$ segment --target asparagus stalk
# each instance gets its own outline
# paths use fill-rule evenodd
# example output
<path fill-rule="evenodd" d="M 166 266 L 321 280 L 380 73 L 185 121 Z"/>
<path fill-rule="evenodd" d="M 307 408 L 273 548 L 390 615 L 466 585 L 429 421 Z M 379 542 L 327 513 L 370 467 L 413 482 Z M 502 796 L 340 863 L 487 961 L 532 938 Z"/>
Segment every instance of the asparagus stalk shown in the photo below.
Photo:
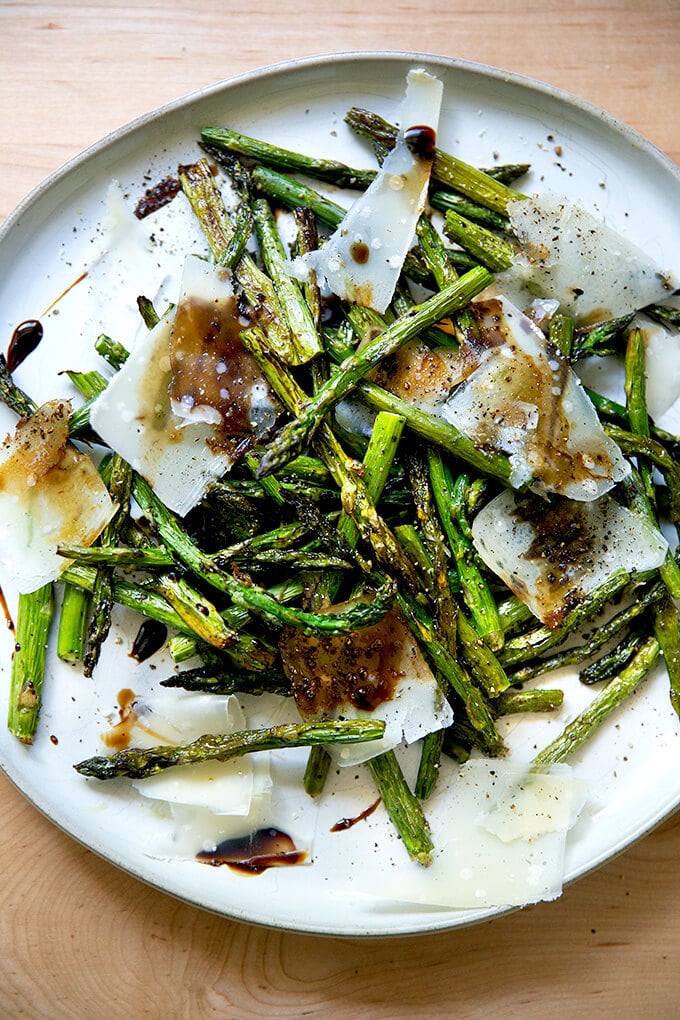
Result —
<path fill-rule="evenodd" d="M 6 405 L 21 418 L 29 417 L 38 407 L 31 398 L 15 384 L 8 370 L 5 355 L 0 352 L 0 401 Z"/>
<path fill-rule="evenodd" d="M 438 777 L 445 734 L 444 728 L 426 735 L 422 742 L 421 754 L 418 771 L 414 788 L 414 794 L 417 799 L 426 800 L 434 791 Z"/>
<path fill-rule="evenodd" d="M 479 634 L 492 650 L 497 651 L 503 647 L 504 636 L 495 601 L 474 559 L 471 538 L 466 538 L 453 521 L 451 510 L 454 505 L 454 488 L 449 469 L 444 463 L 439 451 L 430 447 L 428 451 L 429 466 L 435 502 L 459 575 L 463 596 Z"/>
<path fill-rule="evenodd" d="M 423 213 L 419 218 L 416 230 L 423 256 L 435 280 L 437 286 L 441 289 L 454 282 L 458 275 L 448 256 L 446 249 L 440 237 L 429 218 Z"/>
<path fill-rule="evenodd" d="M 371 603 L 359 603 L 340 614 L 314 614 L 282 605 L 261 587 L 238 580 L 215 565 L 215 559 L 205 555 L 195 544 L 173 514 L 160 502 L 151 488 L 144 480 L 136 476 L 134 486 L 134 495 L 142 510 L 154 524 L 166 546 L 174 551 L 179 559 L 200 578 L 228 596 L 235 602 L 264 619 L 269 625 L 300 627 L 307 633 L 342 634 L 376 622 L 385 614 L 394 596 L 394 585 L 388 581 L 377 591 Z"/>
<path fill-rule="evenodd" d="M 590 705 L 565 727 L 561 734 L 535 757 L 532 764 L 533 769 L 537 771 L 564 761 L 598 730 L 602 724 L 637 688 L 656 664 L 660 651 L 660 646 L 656 638 L 650 637 L 642 645 L 630 663 L 598 694 Z"/>
<path fill-rule="evenodd" d="M 91 676 L 99 660 L 102 646 L 109 632 L 111 624 L 111 611 L 113 603 L 113 572 L 111 566 L 99 565 L 96 571 L 96 577 L 91 600 L 91 613 L 88 627 L 83 665 L 85 676 Z M 121 530 L 128 517 L 130 502 L 130 492 L 132 480 L 132 469 L 120 456 L 114 453 L 111 459 L 111 470 L 109 488 L 113 502 L 118 506 L 113 518 L 105 528 L 100 538 L 100 545 L 105 548 L 117 544 Z"/>
<path fill-rule="evenodd" d="M 680 526 L 680 469 L 671 455 L 658 440 L 650 437 L 635 434 L 607 422 L 604 427 L 606 432 L 619 446 L 625 454 L 647 457 L 660 471 L 664 476 L 669 492 L 669 518 L 674 525 Z"/>
<path fill-rule="evenodd" d="M 201 139 L 206 144 L 278 169 L 290 170 L 343 187 L 366 189 L 375 177 L 375 171 L 354 169 L 343 163 L 328 159 L 310 157 L 241 133 L 231 129 L 216 127 L 205 127 L 201 133 Z"/>
<path fill-rule="evenodd" d="M 380 739 L 384 732 L 384 722 L 369 720 L 331 721 L 302 724 L 288 724 L 255 730 L 244 730 L 225 735 L 205 735 L 187 745 L 159 746 L 148 749 L 128 748 L 110 756 L 94 756 L 73 766 L 79 774 L 101 780 L 124 776 L 136 779 L 141 779 L 158 773 L 170 767 L 210 760 L 225 761 L 254 752 L 314 745 L 320 743 L 354 743 Z"/>
<path fill-rule="evenodd" d="M 680 309 L 656 304 L 645 307 L 644 311 L 647 315 L 667 326 L 676 327 L 680 326 Z"/>
<path fill-rule="evenodd" d="M 562 706 L 564 699 L 564 692 L 560 689 L 551 690 L 538 688 L 524 691 L 511 690 L 501 693 L 493 703 L 493 712 L 499 716 L 521 713 L 554 711 Z"/>
<path fill-rule="evenodd" d="M 553 629 L 543 626 L 539 627 L 527 634 L 523 634 L 507 639 L 499 658 L 504 667 L 518 665 L 560 644 L 578 628 L 596 616 L 604 607 L 612 599 L 630 583 L 630 575 L 621 570 L 617 572 L 587 597 L 570 612 L 559 626 Z"/>
<path fill-rule="evenodd" d="M 446 213 L 446 217 L 444 230 L 448 237 L 493 272 L 503 272 L 511 267 L 514 256 L 514 248 L 508 241 L 482 226 L 467 219 L 454 210 L 449 208 Z"/>
<path fill-rule="evenodd" d="M 468 717 L 478 736 L 480 744 L 490 756 L 495 756 L 503 752 L 504 748 L 503 742 L 496 728 L 492 714 L 480 690 L 473 684 L 465 671 L 436 638 L 431 623 L 420 606 L 410 597 L 399 595 L 398 602 L 410 627 L 435 669 L 447 682 L 463 704 Z"/>
<path fill-rule="evenodd" d="M 476 469 L 485 473 L 507 484 L 511 474 L 511 469 L 508 459 L 503 454 L 485 451 L 475 446 L 473 442 L 452 424 L 418 408 L 414 404 L 400 398 L 375 384 L 362 381 L 358 387 L 359 392 L 364 400 L 375 410 L 390 411 L 404 418 L 407 426 L 417 435 Z"/>
<path fill-rule="evenodd" d="M 152 301 L 143 295 L 137 297 L 137 306 L 144 323 L 149 330 L 153 329 L 159 322 L 160 318 L 154 306 Z"/>
<path fill-rule="evenodd" d="M 654 632 L 664 658 L 670 681 L 670 700 L 676 714 L 680 715 L 680 619 L 676 603 L 666 594 L 654 607 Z"/>
<path fill-rule="evenodd" d="M 47 643 L 54 610 L 53 588 L 51 584 L 46 584 L 33 592 L 19 596 L 16 626 L 16 641 L 11 670 L 8 722 L 9 731 L 22 742 L 28 744 L 32 743 L 38 725 L 45 671 Z"/>
<path fill-rule="evenodd" d="M 626 407 L 631 433 L 649 438 L 650 434 L 650 426 L 646 400 L 645 351 L 641 329 L 630 330 L 626 347 L 624 385 L 626 397 Z M 652 466 L 643 459 L 639 465 L 640 474 L 650 507 L 655 508 L 656 496 Z"/>
<path fill-rule="evenodd" d="M 575 329 L 575 322 L 571 317 L 558 313 L 552 316 L 549 326 L 549 340 L 561 353 L 566 359 L 570 358 L 573 345 Z"/>
<path fill-rule="evenodd" d="M 321 353 L 321 342 L 311 312 L 301 293 L 299 284 L 290 276 L 285 267 L 286 257 L 271 210 L 265 199 L 259 199 L 253 203 L 253 212 L 255 227 L 262 257 L 266 268 L 273 282 L 284 316 L 288 323 L 296 358 L 293 364 L 304 364 Z"/>
<path fill-rule="evenodd" d="M 384 358 L 392 354 L 423 330 L 445 316 L 463 307 L 493 279 L 483 268 L 470 272 L 430 298 L 388 327 L 385 331 L 348 358 L 339 369 L 307 404 L 301 416 L 284 428 L 269 447 L 260 465 L 260 476 L 274 472 L 296 454 L 324 415 L 340 400 L 376 365 Z"/>
<path fill-rule="evenodd" d="M 95 349 L 108 363 L 115 371 L 119 370 L 129 357 L 129 351 L 120 343 L 112 339 L 107 334 L 100 334 L 95 341 Z"/>
<path fill-rule="evenodd" d="M 412 493 L 416 515 L 432 565 L 432 574 L 434 585 L 435 623 L 440 639 L 452 656 L 456 656 L 457 612 L 449 582 L 447 549 L 443 533 L 436 515 L 435 506 L 435 499 L 430 482 L 426 459 L 413 453 L 409 459 L 409 471 Z"/>
<path fill-rule="evenodd" d="M 623 633 L 630 625 L 636 621 L 656 602 L 664 596 L 664 584 L 658 583 L 636 592 L 634 602 L 599 625 L 591 633 L 587 640 L 554 655 L 531 662 L 518 668 L 511 673 L 512 684 L 519 684 L 543 674 L 567 666 L 581 663 L 593 655 L 608 642 Z"/>
<path fill-rule="evenodd" d="M 182 188 L 192 207 L 215 258 L 219 262 L 228 250 L 233 237 L 233 229 L 220 194 L 206 160 L 200 160 L 193 165 L 180 167 L 179 177 Z M 284 319 L 272 281 L 258 267 L 248 254 L 243 254 L 235 268 L 235 276 L 247 299 L 253 314 L 260 326 L 268 331 L 280 356 L 287 360 L 296 357 L 289 329 Z"/>
<path fill-rule="evenodd" d="M 57 656 L 63 661 L 73 664 L 82 661 L 85 649 L 86 631 L 90 608 L 90 598 L 88 593 L 67 583 L 64 588 L 59 617 L 59 622 L 57 638 Z"/>
<path fill-rule="evenodd" d="M 392 750 L 369 760 L 368 764 L 380 793 L 389 816 L 398 832 L 411 859 L 425 866 L 430 864 L 433 845 L 422 809 L 417 799 L 411 792 L 404 778 L 399 764 Z"/>
<path fill-rule="evenodd" d="M 640 647 L 647 635 L 636 627 L 628 633 L 610 650 L 594 661 L 582 668 L 579 673 L 579 678 L 582 683 L 589 685 L 611 679 L 627 664 Z"/>
<path fill-rule="evenodd" d="M 626 315 L 602 322 L 586 329 L 575 330 L 570 356 L 572 363 L 591 355 L 602 356 L 621 352 L 623 348 L 623 338 L 626 330 L 635 317 L 635 312 Z"/>
<path fill-rule="evenodd" d="M 469 220 L 494 231 L 507 231 L 509 227 L 509 221 L 507 217 L 476 203 L 464 200 L 458 196 L 444 190 L 435 190 L 430 195 L 430 203 L 432 207 L 445 213 L 450 209 Z"/>
<path fill-rule="evenodd" d="M 247 693 L 255 695 L 267 693 L 290 694 L 290 684 L 284 674 L 274 670 L 264 673 L 238 674 L 233 671 L 227 672 L 222 668 L 208 664 L 200 667 L 179 672 L 161 681 L 161 686 L 175 689 L 224 695 L 238 693 Z"/>
<path fill-rule="evenodd" d="M 78 563 L 85 565 L 130 568 L 137 570 L 149 569 L 153 570 L 175 566 L 175 560 L 171 553 L 161 547 L 140 548 L 129 546 L 76 546 L 64 544 L 58 547 L 59 554 Z"/>
<path fill-rule="evenodd" d="M 524 197 L 521 193 L 514 190 L 480 170 L 437 148 L 435 154 L 432 170 L 432 177 L 477 203 L 500 213 L 505 213 L 510 201 Z M 388 147 L 393 149 L 397 136 L 397 128 L 375 114 L 357 107 L 352 107 L 344 119 L 354 130 L 372 139 L 378 140 Z"/>

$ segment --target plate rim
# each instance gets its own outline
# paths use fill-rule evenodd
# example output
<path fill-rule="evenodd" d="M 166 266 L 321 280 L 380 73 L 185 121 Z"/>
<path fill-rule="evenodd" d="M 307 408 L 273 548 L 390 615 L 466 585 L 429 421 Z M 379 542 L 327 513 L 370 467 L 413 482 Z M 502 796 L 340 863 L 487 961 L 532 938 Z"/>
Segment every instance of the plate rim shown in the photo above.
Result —
<path fill-rule="evenodd" d="M 289 73 L 308 67 L 320 67 L 340 62 L 348 62 L 361 59 L 370 62 L 427 62 L 529 89 L 566 103 L 589 115 L 603 119 L 608 126 L 633 144 L 643 149 L 680 181 L 680 166 L 657 145 L 622 119 L 565 89 L 521 73 L 510 71 L 480 62 L 424 51 L 370 49 L 330 51 L 280 61 L 233 75 L 186 93 L 130 120 L 109 132 L 53 170 L 27 193 L 0 224 L 0 243 L 24 212 L 46 191 L 86 161 L 155 120 L 221 92 L 250 82 Z"/>

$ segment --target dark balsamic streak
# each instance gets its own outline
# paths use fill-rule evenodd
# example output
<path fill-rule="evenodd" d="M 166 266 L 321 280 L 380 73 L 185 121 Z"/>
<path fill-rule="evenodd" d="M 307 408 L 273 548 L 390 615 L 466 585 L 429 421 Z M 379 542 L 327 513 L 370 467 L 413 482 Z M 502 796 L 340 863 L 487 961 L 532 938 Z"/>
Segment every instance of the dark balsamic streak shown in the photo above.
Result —
<path fill-rule="evenodd" d="M 7 351 L 6 361 L 8 373 L 12 373 L 37 347 L 43 338 L 44 332 L 41 322 L 37 320 L 26 320 L 18 325 L 14 330 Z"/>

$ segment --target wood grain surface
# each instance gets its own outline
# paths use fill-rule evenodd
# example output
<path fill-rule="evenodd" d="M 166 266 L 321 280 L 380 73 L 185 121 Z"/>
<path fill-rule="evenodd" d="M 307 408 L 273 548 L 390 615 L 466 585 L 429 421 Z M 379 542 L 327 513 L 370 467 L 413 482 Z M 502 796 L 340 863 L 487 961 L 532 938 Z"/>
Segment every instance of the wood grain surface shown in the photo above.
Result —
<path fill-rule="evenodd" d="M 0 776 L 0 1016 L 72 1020 L 96 1018 L 324 1018 L 612 1016 L 670 1018 L 680 1014 L 680 817 L 676 816 L 618 858 L 565 890 L 561 899 L 456 932 L 388 940 L 336 940 L 272 931 L 229 922 L 174 900 L 131 879 L 68 838 L 38 813 Z M 680 161 L 677 96 L 680 85 L 680 4 L 675 0 L 545 0 L 541 3 L 524 0 L 419 0 L 339 0 L 329 7 L 288 0 L 250 4 L 221 0 L 99 0 L 64 0 L 57 4 L 17 0 L 0 4 L 0 219 L 52 170 L 91 143 L 140 114 L 209 83 L 275 61 L 334 50 L 406 49 L 439 53 L 498 66 L 552 83 L 591 101 L 638 129 L 675 160 Z"/>

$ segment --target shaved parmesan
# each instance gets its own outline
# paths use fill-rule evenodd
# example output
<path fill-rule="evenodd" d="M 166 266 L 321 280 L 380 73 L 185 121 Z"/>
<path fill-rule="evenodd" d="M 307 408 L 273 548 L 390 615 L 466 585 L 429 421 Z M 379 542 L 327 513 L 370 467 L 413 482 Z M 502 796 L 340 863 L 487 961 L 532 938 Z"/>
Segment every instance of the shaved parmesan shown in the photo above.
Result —
<path fill-rule="evenodd" d="M 279 831 L 294 844 L 297 864 L 311 863 L 311 852 L 317 816 L 312 802 L 300 804 L 300 793 L 305 756 L 286 751 L 250 754 L 229 762 L 203 762 L 171 769 L 131 784 L 152 804 L 158 824 L 149 827 L 144 848 L 146 853 L 157 858 L 181 860 L 209 859 L 213 853 L 219 858 L 220 848 L 228 841 L 239 840 L 248 857 L 248 845 L 256 847 L 259 833 Z M 157 743 L 161 734 L 171 743 L 191 741 L 204 733 L 223 733 L 286 721 L 294 721 L 296 714 L 288 699 L 267 695 L 256 698 L 243 697 L 244 706 L 233 696 L 176 692 L 159 697 L 146 697 L 135 702 L 136 721 L 133 736 L 137 747 Z"/>
<path fill-rule="evenodd" d="M 495 761 L 470 760 L 449 778 L 441 780 L 428 805 L 428 818 L 435 848 L 429 868 L 394 872 L 387 868 L 366 892 L 372 897 L 410 903 L 457 908 L 509 907 L 556 899 L 561 893 L 564 871 L 564 853 L 568 831 L 573 827 L 585 803 L 587 791 L 585 782 L 573 776 L 568 766 L 556 766 L 546 773 L 531 773 L 529 765 Z"/>
<path fill-rule="evenodd" d="M 537 497 L 521 497 L 507 490 L 488 503 L 477 515 L 473 524 L 473 542 L 482 559 L 532 611 L 544 624 L 556 627 L 568 612 L 619 571 L 635 572 L 652 570 L 661 566 L 669 547 L 660 532 L 607 496 L 589 503 L 558 499 L 549 503 Z"/>
<path fill-rule="evenodd" d="M 306 264 L 317 272 L 319 283 L 338 296 L 384 313 L 391 300 L 407 253 L 412 244 L 418 217 L 425 207 L 443 88 L 440 81 L 423 70 L 413 70 L 408 73 L 406 94 L 399 117 L 401 126 L 394 149 L 389 153 L 375 179 L 364 194 L 355 201 L 335 232 L 320 250 L 305 256 Z M 429 139 L 424 152 L 419 142 L 426 134 Z"/>
<path fill-rule="evenodd" d="M 639 318 L 635 325 L 641 326 L 645 349 L 646 388 L 645 393 L 648 411 L 657 426 L 676 435 L 680 434 L 680 334 L 668 331 L 663 325 Z"/>
<path fill-rule="evenodd" d="M 131 783 L 142 796 L 155 800 L 205 809 L 217 815 L 227 814 L 241 817 L 248 816 L 251 810 L 253 795 L 267 793 L 271 784 L 266 766 L 266 756 L 261 760 L 256 784 L 253 766 L 253 755 L 228 761 L 205 761 L 170 769 Z M 236 698 L 207 694 L 179 693 L 174 696 L 137 698 L 133 704 L 134 722 L 130 735 L 133 746 L 152 747 L 161 744 L 187 744 L 206 734 L 227 734 L 246 728 L 245 716 Z"/>
<path fill-rule="evenodd" d="M 244 365 L 246 359 L 222 360 L 206 354 L 207 372 L 224 366 L 221 401 L 225 414 L 208 403 L 215 384 L 214 376 L 210 385 L 199 376 L 196 390 L 175 390 L 176 406 L 182 417 L 173 412 L 170 393 L 174 378 L 172 360 L 193 357 L 194 367 L 189 373 L 195 381 L 201 357 L 189 343 L 172 344 L 175 319 L 170 313 L 139 341 L 131 355 L 91 408 L 90 421 L 101 438 L 147 480 L 160 499 L 172 510 L 183 516 L 200 501 L 211 481 L 227 472 L 251 441 L 254 433 L 274 421 L 274 404 L 263 378 Z M 188 334 L 192 308 L 204 304 L 211 293 L 211 310 L 219 319 L 220 305 L 226 302 L 233 311 L 233 294 L 230 283 L 215 268 L 191 256 L 187 259 L 182 299 L 176 313 Z M 194 299 L 192 289 L 195 285 L 198 296 Z"/>
<path fill-rule="evenodd" d="M 170 385 L 171 408 L 174 414 L 188 422 L 202 421 L 218 426 L 225 436 L 261 435 L 275 423 L 277 410 L 273 396 L 265 379 L 251 354 L 245 349 L 239 335 L 249 322 L 240 315 L 231 275 L 199 257 L 189 256 L 185 262 L 179 303 L 173 324 L 170 347 L 171 380 Z"/>
<path fill-rule="evenodd" d="M 459 356 L 469 376 L 435 412 L 454 425 L 481 448 L 508 454 L 512 469 L 511 483 L 516 489 L 529 482 L 534 488 L 588 501 L 599 497 L 627 474 L 630 468 L 615 443 L 607 436 L 584 389 L 566 361 L 548 347 L 542 332 L 504 296 L 473 302 L 471 308 L 479 326 L 481 342 L 462 344 Z"/>
<path fill-rule="evenodd" d="M 62 544 L 91 545 L 112 517 L 116 509 L 90 456 L 80 452 L 68 441 L 69 403 L 62 401 L 52 401 L 45 404 L 32 415 L 18 423 L 14 433 L 5 439 L 0 452 L 0 562 L 4 581 L 9 581 L 22 593 L 30 592 L 55 579 L 70 562 L 58 554 L 57 547 Z"/>
<path fill-rule="evenodd" d="M 397 746 L 402 740 L 411 743 L 453 722 L 453 712 L 401 615 L 394 609 L 377 624 L 346 635 L 319 638 L 303 634 L 299 629 L 285 629 L 280 644 L 283 666 L 291 681 L 291 689 L 301 715 L 306 719 L 351 719 L 370 718 L 385 721 L 385 735 L 380 740 L 350 745 L 327 746 L 329 752 L 338 765 L 356 765 Z M 340 604 L 332 606 L 332 611 L 339 611 L 344 607 Z"/>
<path fill-rule="evenodd" d="M 641 308 L 668 295 L 672 289 L 668 274 L 657 265 L 638 247 L 621 236 L 601 219 L 577 203 L 557 194 L 546 192 L 539 196 L 512 201 L 507 208 L 511 226 L 522 247 L 511 268 L 499 276 L 500 286 L 508 292 L 512 284 L 521 286 L 538 296 L 558 299 L 564 311 L 581 320 L 587 317 L 608 318 Z"/>

